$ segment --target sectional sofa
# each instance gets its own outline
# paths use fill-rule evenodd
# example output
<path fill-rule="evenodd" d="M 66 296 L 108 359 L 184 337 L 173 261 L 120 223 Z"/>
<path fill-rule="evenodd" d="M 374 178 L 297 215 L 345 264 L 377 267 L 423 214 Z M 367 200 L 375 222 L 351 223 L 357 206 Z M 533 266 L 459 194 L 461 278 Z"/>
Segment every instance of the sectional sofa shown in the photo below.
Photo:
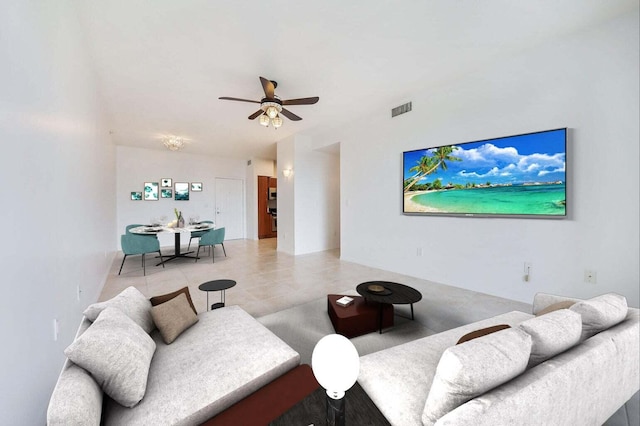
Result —
<path fill-rule="evenodd" d="M 624 297 L 615 294 L 605 295 L 587 301 L 546 294 L 536 294 L 532 314 L 515 311 L 433 335 L 361 357 L 359 383 L 391 424 L 400 426 L 425 425 L 601 425 L 640 389 L 640 318 L 638 309 L 628 308 Z M 462 337 L 471 332 L 479 334 L 497 324 L 510 327 L 458 344 Z"/>
<path fill-rule="evenodd" d="M 392 425 L 601 425 L 640 389 L 640 310 L 626 307 L 625 298 L 611 293 L 586 301 L 539 293 L 534 299 L 533 314 L 514 311 L 366 355 L 361 357 L 358 382 Z M 299 364 L 300 358 L 296 352 L 239 307 L 232 306 L 196 315 L 192 303 L 185 296 L 172 294 L 148 300 L 132 287 L 112 300 L 89 306 L 75 340 L 65 352 L 71 360 L 66 361 L 51 398 L 47 419 L 49 425 L 195 425 L 229 417 L 229 407 L 244 407 L 243 402 L 274 399 L 270 388 Z M 76 353 L 86 351 L 85 339 L 94 352 L 97 344 L 99 357 L 109 370 L 116 366 L 123 374 L 103 377 L 103 372 L 92 363 L 83 368 L 86 361 Z M 115 355 L 109 352 L 113 346 L 123 346 L 126 352 Z M 107 336 L 94 337 L 101 327 L 106 327 Z M 232 418 L 243 417 L 242 410 L 234 410 Z M 126 335 L 133 330 L 135 339 Z"/>
<path fill-rule="evenodd" d="M 169 307 L 169 315 L 164 315 L 165 324 L 169 320 L 169 326 L 158 330 L 155 325 L 163 319 L 150 315 L 156 307 L 135 288 L 131 287 L 110 301 L 92 305 L 87 309 L 74 342 L 65 353 L 83 364 L 88 361 L 76 352 L 98 351 L 98 356 L 88 366 L 92 373 L 69 359 L 65 363 L 51 398 L 47 415 L 47 425 L 83 426 L 96 425 L 199 425 L 300 364 L 300 355 L 238 306 L 230 306 L 199 314 L 194 322 L 195 312 L 192 303 L 180 295 L 182 308 Z M 171 328 L 173 324 L 182 322 L 182 316 L 191 318 L 186 324 L 192 323 L 176 337 Z M 111 348 L 123 346 L 125 353 L 110 353 Z M 104 376 L 103 367 L 120 370 Z M 167 332 L 172 339 L 171 344 L 166 343 Z M 127 334 L 132 331 L 137 333 L 133 338 Z M 119 402 L 114 401 L 110 394 L 118 398 Z M 104 365 L 95 365 L 104 360 Z M 100 330 L 100 325 L 108 331 Z"/>

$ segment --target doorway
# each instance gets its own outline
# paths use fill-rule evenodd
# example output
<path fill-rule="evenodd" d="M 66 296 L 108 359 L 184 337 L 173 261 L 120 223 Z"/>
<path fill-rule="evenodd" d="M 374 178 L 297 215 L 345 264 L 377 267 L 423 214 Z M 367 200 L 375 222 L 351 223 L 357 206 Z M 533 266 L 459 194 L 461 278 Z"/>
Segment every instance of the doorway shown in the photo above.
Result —
<path fill-rule="evenodd" d="M 225 227 L 225 239 L 244 239 L 244 187 L 242 179 L 222 178 L 215 178 L 215 222 L 216 228 Z"/>

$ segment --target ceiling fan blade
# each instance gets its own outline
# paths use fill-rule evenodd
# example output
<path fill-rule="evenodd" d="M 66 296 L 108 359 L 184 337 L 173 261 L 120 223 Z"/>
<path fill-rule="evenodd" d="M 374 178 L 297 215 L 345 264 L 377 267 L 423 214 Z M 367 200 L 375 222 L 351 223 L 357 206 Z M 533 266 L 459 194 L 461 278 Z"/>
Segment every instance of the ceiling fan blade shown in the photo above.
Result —
<path fill-rule="evenodd" d="M 302 120 L 302 118 L 294 114 L 288 110 L 284 108 L 281 110 L 281 114 L 293 121 L 298 121 Z"/>
<path fill-rule="evenodd" d="M 248 119 L 253 120 L 264 113 L 265 112 L 261 109 L 260 109 L 248 117 Z"/>
<path fill-rule="evenodd" d="M 282 101 L 283 106 L 284 105 L 308 105 L 317 103 L 319 101 L 319 97 L 309 97 L 307 98 L 303 98 L 286 100 Z"/>
<path fill-rule="evenodd" d="M 264 92 L 266 97 L 270 99 L 274 99 L 274 92 L 275 88 L 273 83 L 269 80 L 264 78 L 265 77 L 259 77 L 263 87 Z"/>
<path fill-rule="evenodd" d="M 224 100 L 240 101 L 245 102 L 257 103 L 259 104 L 262 102 L 258 101 L 245 99 L 230 97 L 219 97 L 219 99 Z"/>

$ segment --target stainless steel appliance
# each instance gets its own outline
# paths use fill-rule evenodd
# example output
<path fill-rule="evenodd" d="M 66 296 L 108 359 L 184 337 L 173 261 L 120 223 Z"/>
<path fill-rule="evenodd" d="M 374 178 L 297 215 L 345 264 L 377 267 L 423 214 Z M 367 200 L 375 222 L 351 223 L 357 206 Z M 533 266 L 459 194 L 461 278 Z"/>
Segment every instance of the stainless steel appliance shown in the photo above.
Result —
<path fill-rule="evenodd" d="M 271 210 L 270 208 L 271 222 L 271 228 L 272 232 L 277 232 L 277 209 L 273 208 Z"/>

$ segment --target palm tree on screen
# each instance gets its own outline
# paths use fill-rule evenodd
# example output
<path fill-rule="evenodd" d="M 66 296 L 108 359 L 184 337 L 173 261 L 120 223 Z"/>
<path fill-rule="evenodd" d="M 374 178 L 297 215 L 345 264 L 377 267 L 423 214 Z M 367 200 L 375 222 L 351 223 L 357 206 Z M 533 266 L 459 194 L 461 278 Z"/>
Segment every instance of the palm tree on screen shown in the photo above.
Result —
<path fill-rule="evenodd" d="M 432 151 L 432 155 L 430 156 L 426 154 L 418 160 L 417 165 L 408 170 L 411 172 L 416 172 L 416 174 L 409 179 L 413 179 L 409 184 L 405 186 L 404 192 L 406 192 L 422 178 L 437 171 L 439 167 L 445 172 L 448 168 L 447 161 L 462 161 L 462 159 L 452 155 L 454 151 L 460 149 L 456 146 L 450 145 L 452 146 L 446 146 L 440 147 Z"/>
<path fill-rule="evenodd" d="M 409 169 L 410 172 L 416 172 L 413 176 L 405 181 L 405 192 L 421 179 L 423 177 L 427 175 L 429 171 L 433 169 L 433 159 L 435 158 L 425 154 L 418 160 L 416 165 Z"/>

